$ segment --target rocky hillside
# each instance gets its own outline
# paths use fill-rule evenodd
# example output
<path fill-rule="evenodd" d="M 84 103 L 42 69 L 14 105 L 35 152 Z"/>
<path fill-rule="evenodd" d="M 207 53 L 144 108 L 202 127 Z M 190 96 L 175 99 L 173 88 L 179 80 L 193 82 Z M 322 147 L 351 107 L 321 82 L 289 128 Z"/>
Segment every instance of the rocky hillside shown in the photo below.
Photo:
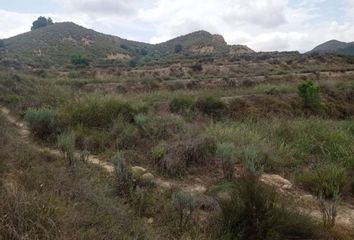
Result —
<path fill-rule="evenodd" d="M 223 37 L 219 35 L 213 35 L 205 31 L 199 31 L 173 39 L 164 43 L 154 45 L 146 43 L 132 41 L 113 36 L 100 33 L 80 26 L 70 22 L 63 22 L 38 29 L 4 40 L 5 49 L 2 54 L 2 59 L 13 60 L 32 66 L 47 66 L 58 65 L 62 66 L 69 65 L 73 56 L 84 56 L 88 61 L 93 63 L 104 62 L 119 62 L 160 60 L 187 57 L 195 55 L 210 55 L 215 56 L 232 54 L 234 55 L 254 52 L 246 46 L 237 45 L 233 46 L 227 45 Z"/>

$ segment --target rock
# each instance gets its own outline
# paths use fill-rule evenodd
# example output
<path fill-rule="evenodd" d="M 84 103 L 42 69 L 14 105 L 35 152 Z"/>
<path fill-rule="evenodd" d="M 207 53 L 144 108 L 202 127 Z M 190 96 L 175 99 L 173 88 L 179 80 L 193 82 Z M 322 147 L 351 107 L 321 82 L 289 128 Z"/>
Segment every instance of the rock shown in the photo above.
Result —
<path fill-rule="evenodd" d="M 217 193 L 217 194 L 216 198 L 220 201 L 227 201 L 225 202 L 231 201 L 232 198 L 230 192 L 224 192 L 226 191 L 222 192 Z"/>
<path fill-rule="evenodd" d="M 153 224 L 154 220 L 153 218 L 149 218 L 147 221 L 148 224 Z"/>
<path fill-rule="evenodd" d="M 153 182 L 154 180 L 154 175 L 150 173 L 146 173 L 141 176 L 141 180 L 143 180 L 145 182 Z"/>
<path fill-rule="evenodd" d="M 288 180 L 278 175 L 272 174 L 263 174 L 261 177 L 261 181 L 268 185 L 280 188 L 284 190 L 291 189 L 292 187 L 292 183 Z"/>
<path fill-rule="evenodd" d="M 144 168 L 139 166 L 135 166 L 131 168 L 133 176 L 136 177 L 140 177 L 148 171 Z"/>
<path fill-rule="evenodd" d="M 293 186 L 292 184 L 286 184 L 282 186 L 282 189 L 285 190 L 291 190 Z"/>

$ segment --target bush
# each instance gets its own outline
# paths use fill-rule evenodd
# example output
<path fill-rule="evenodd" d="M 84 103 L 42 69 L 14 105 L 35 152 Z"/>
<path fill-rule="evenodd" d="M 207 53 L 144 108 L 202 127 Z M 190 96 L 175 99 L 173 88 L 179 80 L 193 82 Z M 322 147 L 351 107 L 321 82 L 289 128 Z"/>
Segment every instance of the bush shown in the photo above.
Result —
<path fill-rule="evenodd" d="M 120 99 L 116 98 L 86 98 L 88 99 L 83 99 L 76 103 L 73 103 L 63 108 L 61 112 L 62 121 L 73 126 L 80 125 L 91 128 L 112 128 L 114 121 L 118 118 L 128 122 L 133 122 L 136 114 L 140 112 L 145 111 L 145 107 L 134 106 Z"/>
<path fill-rule="evenodd" d="M 40 138 L 38 139 L 47 140 L 56 135 L 59 131 L 59 127 L 58 123 L 56 119 L 57 115 L 55 110 L 47 108 L 43 108 L 35 109 L 32 108 L 27 110 L 24 117 L 29 126 L 30 129 L 34 136 Z"/>
<path fill-rule="evenodd" d="M 163 159 L 167 152 L 168 148 L 168 144 L 166 142 L 162 142 L 160 143 L 151 149 L 150 154 L 152 160 L 157 164 Z"/>
<path fill-rule="evenodd" d="M 133 190 L 133 176 L 131 170 L 131 169 L 126 162 L 121 152 L 117 152 L 113 157 L 111 160 L 114 166 L 114 172 L 116 181 L 116 185 L 118 194 L 122 196 L 126 196 L 130 197 Z"/>
<path fill-rule="evenodd" d="M 63 154 L 66 161 L 68 162 L 69 166 L 70 166 L 74 163 L 75 157 L 75 135 L 72 133 L 63 133 L 57 137 L 57 145 L 60 150 Z"/>
<path fill-rule="evenodd" d="M 5 48 L 5 44 L 3 40 L 0 39 L 0 48 Z"/>
<path fill-rule="evenodd" d="M 199 136 L 198 138 L 181 141 L 171 145 L 168 149 L 165 155 L 159 163 L 159 167 L 168 174 L 172 176 L 180 175 L 186 172 L 188 168 L 198 166 L 206 166 L 210 165 L 212 159 L 215 153 L 216 148 L 216 144 L 214 139 L 207 136 Z"/>
<path fill-rule="evenodd" d="M 184 230 L 191 221 L 193 212 L 196 206 L 196 204 L 194 198 L 190 193 L 184 192 L 178 192 L 173 194 L 172 199 L 172 203 L 176 212 L 177 212 L 178 218 L 178 230 L 179 232 L 183 232 Z"/>
<path fill-rule="evenodd" d="M 230 180 L 233 178 L 234 174 L 234 169 L 236 161 L 236 150 L 235 146 L 231 143 L 222 143 L 217 145 L 216 154 L 217 157 L 221 160 L 224 176 L 226 179 Z"/>
<path fill-rule="evenodd" d="M 75 55 L 71 57 L 71 63 L 76 66 L 88 66 L 89 64 L 89 62 L 87 58 L 81 55 Z"/>
<path fill-rule="evenodd" d="M 183 113 L 187 113 L 193 110 L 194 110 L 194 102 L 193 98 L 186 96 L 177 96 L 179 97 L 174 97 L 171 101 L 169 105 L 170 111 L 176 113 L 182 114 Z"/>
<path fill-rule="evenodd" d="M 301 184 L 312 192 L 316 194 L 316 196 L 322 196 L 327 199 L 333 198 L 335 193 L 341 193 L 346 182 L 346 174 L 345 169 L 336 165 L 332 164 L 326 164 L 313 169 L 315 170 L 308 171 L 299 176 L 298 179 Z"/>
<path fill-rule="evenodd" d="M 304 82 L 298 86 L 298 92 L 299 96 L 303 98 L 304 104 L 305 107 L 309 108 L 314 111 L 316 111 L 320 110 L 321 105 L 320 102 L 320 90 L 319 86 L 315 84 L 311 81 L 306 81 Z"/>
<path fill-rule="evenodd" d="M 290 206 L 288 202 L 286 204 L 279 197 L 274 189 L 264 185 L 257 181 L 256 178 L 245 176 L 236 183 L 236 188 L 231 195 L 231 200 L 226 200 L 220 203 L 222 211 L 219 234 L 221 239 L 253 239 L 257 240 L 296 239 L 311 239 L 313 233 L 314 225 L 307 216 L 302 215 Z"/>
<path fill-rule="evenodd" d="M 213 117 L 220 117 L 225 111 L 225 105 L 220 99 L 210 96 L 208 97 L 203 97 L 198 99 L 195 104 L 196 109 L 197 109 L 201 112 L 207 115 L 209 115 Z"/>
<path fill-rule="evenodd" d="M 300 177 L 302 183 L 316 193 L 316 194 L 322 215 L 324 227 L 334 227 L 337 214 L 337 207 L 340 202 L 343 189 L 346 182 L 346 178 L 345 169 L 332 164 L 321 166 L 312 171 L 308 172 L 304 174 Z"/>
<path fill-rule="evenodd" d="M 183 130 L 183 122 L 181 118 L 174 116 L 155 116 L 143 114 L 139 114 L 134 117 L 134 122 L 139 130 L 141 137 L 146 138 L 153 140 L 155 139 L 162 140 L 167 138 Z"/>

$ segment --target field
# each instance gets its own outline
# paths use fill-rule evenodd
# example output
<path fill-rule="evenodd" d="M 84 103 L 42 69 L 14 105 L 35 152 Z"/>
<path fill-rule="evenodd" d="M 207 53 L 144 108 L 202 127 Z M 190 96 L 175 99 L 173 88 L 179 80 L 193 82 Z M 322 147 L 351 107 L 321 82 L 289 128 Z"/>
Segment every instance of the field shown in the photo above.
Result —
<path fill-rule="evenodd" d="M 332 55 L 303 55 L 296 53 L 259 53 L 230 58 L 175 59 L 171 62 L 147 63 L 134 66 L 97 65 L 84 67 L 20 69 L 3 66 L 0 71 L 0 103 L 3 108 L 0 117 L 0 181 L 0 239 L 354 239 L 354 66 L 348 58 Z"/>

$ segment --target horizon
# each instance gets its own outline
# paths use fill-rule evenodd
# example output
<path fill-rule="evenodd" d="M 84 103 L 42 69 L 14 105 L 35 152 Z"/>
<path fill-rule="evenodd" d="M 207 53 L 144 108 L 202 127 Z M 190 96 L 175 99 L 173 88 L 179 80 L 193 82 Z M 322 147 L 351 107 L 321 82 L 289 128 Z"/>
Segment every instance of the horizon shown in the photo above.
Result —
<path fill-rule="evenodd" d="M 33 21 L 40 16 L 51 17 L 54 22 L 72 22 L 89 29 L 131 40 L 154 44 L 166 41 L 182 35 L 201 30 L 222 35 L 227 43 L 231 45 L 235 44 L 246 45 L 256 51 L 293 51 L 306 52 L 311 50 L 318 45 L 331 40 L 336 40 L 344 42 L 352 42 L 354 33 L 354 0 L 331 1 L 327 0 L 298 1 L 294 0 L 256 0 L 249 3 L 244 3 L 240 0 L 224 0 L 220 1 L 206 0 L 183 1 L 176 2 L 165 0 L 146 0 L 140 1 L 134 0 L 130 2 L 108 0 L 70 1 L 48 0 L 50 1 L 35 0 L 30 3 L 17 0 L 7 2 L 0 0 L 0 23 L 2 27 L 0 31 L 0 39 L 12 37 L 29 31 Z"/>

